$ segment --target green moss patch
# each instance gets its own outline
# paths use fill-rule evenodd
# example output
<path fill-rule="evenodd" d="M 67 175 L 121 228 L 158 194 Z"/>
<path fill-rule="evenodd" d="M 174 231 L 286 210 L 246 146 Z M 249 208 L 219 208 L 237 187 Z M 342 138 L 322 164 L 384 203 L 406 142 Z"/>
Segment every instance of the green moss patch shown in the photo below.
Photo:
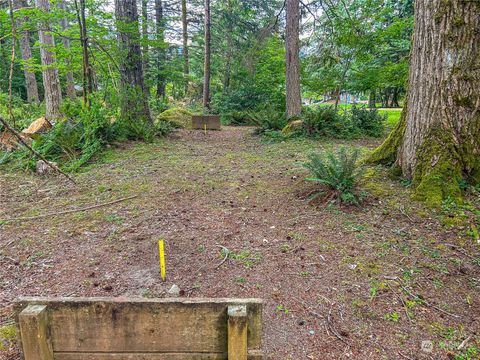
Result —
<path fill-rule="evenodd" d="M 157 124 L 161 122 L 168 122 L 173 126 L 177 128 L 191 128 L 191 121 L 193 114 L 187 110 L 182 108 L 173 108 L 165 111 L 158 115 L 155 122 Z"/>
<path fill-rule="evenodd" d="M 452 135 L 446 130 L 439 127 L 433 128 L 418 151 L 417 165 L 414 172 L 413 179 L 413 183 L 416 189 L 414 195 L 414 199 L 423 201 L 430 207 L 440 207 L 444 199 L 450 198 L 457 199 L 461 198 L 462 194 L 459 184 L 462 178 L 462 166 L 459 160 L 460 156 L 457 151 Z"/>
<path fill-rule="evenodd" d="M 373 152 L 367 160 L 368 163 L 375 164 L 391 165 L 396 161 L 398 150 L 402 144 L 406 127 L 406 111 L 404 110 L 398 123 L 381 146 L 374 150 Z"/>
<path fill-rule="evenodd" d="M 15 341 L 16 339 L 16 328 L 15 324 L 10 324 L 6 325 L 0 326 L 0 351 L 10 348 Z"/>

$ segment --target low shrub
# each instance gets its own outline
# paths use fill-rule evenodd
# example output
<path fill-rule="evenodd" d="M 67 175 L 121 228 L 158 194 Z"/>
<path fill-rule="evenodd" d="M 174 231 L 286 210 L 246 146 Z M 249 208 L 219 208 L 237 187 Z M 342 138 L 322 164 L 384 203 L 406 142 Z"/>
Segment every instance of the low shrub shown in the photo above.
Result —
<path fill-rule="evenodd" d="M 312 176 L 307 178 L 306 180 L 315 182 L 320 184 L 323 188 L 315 196 L 325 195 L 327 201 L 331 199 L 335 199 L 347 204 L 359 204 L 362 195 L 356 192 L 356 187 L 361 171 L 357 164 L 360 154 L 360 149 L 355 149 L 349 152 L 344 146 L 336 153 L 329 151 L 309 155 L 309 161 L 302 165 L 309 170 Z"/>
<path fill-rule="evenodd" d="M 239 126 L 254 125 L 255 123 L 251 112 L 243 111 L 231 111 L 231 112 L 225 115 L 224 118 L 225 123 L 229 124 L 230 125 Z"/>
<path fill-rule="evenodd" d="M 285 113 L 278 112 L 274 109 L 269 109 L 267 108 L 251 114 L 252 122 L 257 126 L 256 133 L 259 134 L 263 134 L 268 131 L 280 131 L 288 124 Z"/>
<path fill-rule="evenodd" d="M 386 114 L 382 115 L 375 109 L 369 109 L 362 107 L 352 106 L 350 113 L 351 115 L 352 123 L 355 128 L 359 129 L 362 134 L 368 136 L 375 137 L 379 137 L 383 135 L 385 130 L 385 123 L 387 119 L 388 115 Z"/>
<path fill-rule="evenodd" d="M 304 108 L 300 120 L 291 121 L 283 130 L 284 134 L 288 134 L 295 132 L 310 137 L 326 137 L 342 139 L 350 139 L 362 136 L 380 137 L 384 134 L 386 115 L 381 115 L 375 110 L 371 110 L 354 106 L 349 110 L 337 111 L 333 106 L 329 107 L 318 107 L 312 107 Z"/>
<path fill-rule="evenodd" d="M 62 110 L 67 120 L 58 122 L 46 133 L 32 141 L 32 147 L 48 160 L 57 162 L 65 172 L 74 172 L 89 161 L 108 144 L 116 141 L 135 140 L 152 141 L 156 135 L 164 135 L 171 131 L 171 125 L 162 123 L 155 126 L 151 122 L 141 121 L 135 121 L 117 120 L 117 109 L 108 108 L 102 101 L 92 98 L 90 109 L 84 106 L 80 102 L 66 100 Z M 28 150 L 21 148 L 16 151 L 3 156 L 0 163 L 5 163 L 10 161 L 17 160 L 19 166 L 26 166 L 34 170 L 36 159 L 32 158 Z"/>
<path fill-rule="evenodd" d="M 333 107 L 316 107 L 314 108 L 305 108 L 302 113 L 303 127 L 304 133 L 309 136 L 317 136 L 339 138 L 345 139 L 354 137 L 356 133 L 355 129 L 352 124 L 351 118 L 344 112 L 339 112 Z"/>

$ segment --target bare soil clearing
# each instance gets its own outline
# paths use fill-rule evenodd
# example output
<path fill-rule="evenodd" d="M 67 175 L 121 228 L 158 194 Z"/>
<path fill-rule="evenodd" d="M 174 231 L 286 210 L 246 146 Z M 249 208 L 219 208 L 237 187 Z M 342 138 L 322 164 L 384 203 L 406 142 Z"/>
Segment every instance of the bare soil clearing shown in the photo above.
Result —
<path fill-rule="evenodd" d="M 387 176 L 381 168 L 369 175 L 364 186 L 371 194 L 364 206 L 359 208 L 315 207 L 307 202 L 315 187 L 303 180 L 306 172 L 299 166 L 308 151 L 339 146 L 338 142 L 293 141 L 284 143 L 264 144 L 247 128 L 227 128 L 222 132 L 181 131 L 169 138 L 152 144 L 129 144 L 108 152 L 102 163 L 93 165 L 77 176 L 78 188 L 60 179 L 0 173 L 0 220 L 75 209 L 137 195 L 138 197 L 109 206 L 44 219 L 0 224 L 0 325 L 10 320 L 12 301 L 19 295 L 54 296 L 122 296 L 165 297 L 173 284 L 178 284 L 184 297 L 257 297 L 265 300 L 264 327 L 265 351 L 273 359 L 448 359 L 464 341 L 463 350 L 478 344 L 480 305 L 480 254 L 464 222 L 455 227 L 446 226 L 441 214 L 434 213 L 409 200 L 409 190 Z M 156 245 L 159 238 L 166 239 L 167 283 L 160 280 Z M 344 142 L 348 146 L 375 147 L 375 141 Z M 0 357 L 14 360 L 17 349 L 0 350 Z M 433 341 L 433 353 L 421 351 L 422 341 Z"/>

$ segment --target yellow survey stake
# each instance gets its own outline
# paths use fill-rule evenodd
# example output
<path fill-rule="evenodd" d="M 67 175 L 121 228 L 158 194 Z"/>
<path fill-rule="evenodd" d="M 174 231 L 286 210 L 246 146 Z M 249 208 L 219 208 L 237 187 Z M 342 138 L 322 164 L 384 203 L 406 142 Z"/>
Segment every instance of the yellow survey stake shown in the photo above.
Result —
<path fill-rule="evenodd" d="M 164 244 L 164 240 L 159 240 L 158 244 L 159 246 L 159 254 L 160 268 L 160 272 L 162 280 L 165 281 L 166 279 L 166 272 L 165 257 Z"/>

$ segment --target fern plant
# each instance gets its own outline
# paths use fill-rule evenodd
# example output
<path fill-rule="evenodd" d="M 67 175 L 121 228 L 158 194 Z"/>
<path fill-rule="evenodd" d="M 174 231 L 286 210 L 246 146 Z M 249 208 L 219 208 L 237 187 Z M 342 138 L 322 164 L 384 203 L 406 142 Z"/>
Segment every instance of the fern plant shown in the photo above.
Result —
<path fill-rule="evenodd" d="M 259 134 L 263 134 L 266 132 L 271 130 L 276 131 L 281 131 L 288 123 L 285 113 L 279 112 L 272 109 L 264 109 L 254 113 L 250 114 L 252 122 L 257 126 L 256 133 Z"/>
<path fill-rule="evenodd" d="M 361 199 L 359 194 L 356 193 L 356 186 L 361 170 L 358 166 L 358 161 L 360 154 L 360 149 L 355 149 L 349 152 L 345 147 L 341 147 L 337 153 L 330 151 L 320 153 L 310 154 L 309 161 L 302 165 L 310 171 L 312 176 L 305 180 L 316 182 L 322 185 L 324 190 L 320 191 L 317 195 L 325 194 L 325 190 L 329 191 L 328 199 L 337 198 L 343 203 L 352 204 L 358 204 Z"/>

